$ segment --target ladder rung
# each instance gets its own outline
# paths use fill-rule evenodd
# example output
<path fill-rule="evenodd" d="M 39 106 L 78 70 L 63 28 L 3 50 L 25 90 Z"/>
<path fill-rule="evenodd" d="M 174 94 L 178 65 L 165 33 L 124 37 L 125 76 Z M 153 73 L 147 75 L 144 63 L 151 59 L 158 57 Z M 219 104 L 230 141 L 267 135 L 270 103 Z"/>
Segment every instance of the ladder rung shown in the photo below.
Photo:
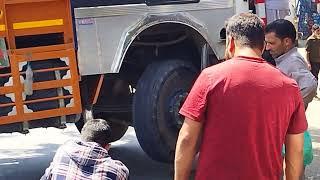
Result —
<path fill-rule="evenodd" d="M 5 104 L 0 104 L 0 108 L 3 108 L 13 106 L 16 104 L 14 103 L 7 103 Z"/>
<path fill-rule="evenodd" d="M 6 73 L 4 74 L 0 74 L 0 78 L 7 77 L 11 76 L 13 74 L 11 73 Z"/>
<path fill-rule="evenodd" d="M 42 52 L 57 51 L 63 50 L 70 49 L 74 48 L 73 43 L 69 43 L 67 44 L 56 45 L 44 46 L 36 47 L 24 48 L 13 50 L 10 51 L 18 55 L 25 55 L 27 53 L 38 53 Z"/>
<path fill-rule="evenodd" d="M 56 80 L 48 81 L 33 83 L 33 90 L 40 90 L 47 89 L 58 88 L 68 86 L 72 86 L 71 81 L 70 79 L 65 79 L 61 80 Z"/>
<path fill-rule="evenodd" d="M 5 87 L 0 87 L 0 95 L 6 94 L 13 93 L 13 87 L 11 86 L 7 86 Z"/>
<path fill-rule="evenodd" d="M 58 71 L 64 70 L 68 70 L 71 69 L 67 66 L 68 67 L 60 67 L 52 68 L 42 69 L 36 70 L 32 70 L 33 73 L 41 73 L 45 72 Z M 0 78 L 12 76 L 12 73 L 6 73 L 4 74 L 0 74 Z M 26 73 L 25 71 L 23 72 L 19 73 L 22 75 Z"/>
<path fill-rule="evenodd" d="M 17 115 L 12 116 L 8 116 L 0 117 L 0 125 L 5 124 L 19 122 L 32 120 L 46 118 L 51 117 L 66 116 L 64 115 L 76 114 L 81 112 L 81 107 L 73 108 L 69 108 L 69 107 L 67 108 L 60 108 L 48 110 L 40 111 L 36 112 L 28 113 L 23 114 L 23 119 Z"/>
<path fill-rule="evenodd" d="M 15 56 L 14 59 L 18 62 L 22 62 L 31 61 L 29 62 L 36 61 L 44 61 L 49 59 L 53 59 L 65 57 L 73 58 L 69 56 L 73 53 L 73 50 L 71 49 L 68 50 L 61 50 L 57 51 L 41 52 L 31 53 L 31 56 L 29 60 L 27 56 L 28 53 L 26 52 L 23 56 L 22 54 L 18 55 L 11 54 L 11 56 Z M 9 58 L 11 58 L 9 54 Z M 69 59 L 72 60 L 74 59 Z"/>
<path fill-rule="evenodd" d="M 50 68 L 44 69 L 32 70 L 33 73 L 37 73 L 50 72 L 55 71 L 68 70 L 71 68 L 67 67 L 57 67 L 55 68 Z M 20 74 L 24 74 L 27 72 L 23 71 L 25 72 L 21 72 Z"/>
<path fill-rule="evenodd" d="M 62 99 L 69 99 L 74 97 L 71 95 L 67 95 L 65 96 L 59 96 L 47 98 L 38 99 L 32 100 L 24 101 L 24 104 L 28 104 L 37 103 L 51 101 Z"/>

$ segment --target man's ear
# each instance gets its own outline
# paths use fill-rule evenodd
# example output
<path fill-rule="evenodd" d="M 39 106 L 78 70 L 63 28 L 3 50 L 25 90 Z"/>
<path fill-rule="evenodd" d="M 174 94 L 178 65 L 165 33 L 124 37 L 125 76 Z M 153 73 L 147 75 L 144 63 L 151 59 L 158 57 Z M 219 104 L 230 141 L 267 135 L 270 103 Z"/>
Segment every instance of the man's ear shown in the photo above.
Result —
<path fill-rule="evenodd" d="M 109 150 L 111 145 L 112 144 L 107 144 L 104 148 L 107 150 Z"/>
<path fill-rule="evenodd" d="M 233 54 L 235 49 L 235 41 L 233 37 L 229 36 L 228 39 L 229 37 L 229 41 L 228 52 L 231 54 Z"/>
<path fill-rule="evenodd" d="M 292 40 L 289 38 L 284 38 L 284 42 L 287 48 L 291 47 L 289 48 L 291 48 L 292 42 L 294 45 L 294 41 L 293 43 Z"/>
<path fill-rule="evenodd" d="M 262 51 L 261 51 L 263 55 L 264 51 L 266 51 L 266 48 L 267 44 L 265 41 L 263 44 Z"/>

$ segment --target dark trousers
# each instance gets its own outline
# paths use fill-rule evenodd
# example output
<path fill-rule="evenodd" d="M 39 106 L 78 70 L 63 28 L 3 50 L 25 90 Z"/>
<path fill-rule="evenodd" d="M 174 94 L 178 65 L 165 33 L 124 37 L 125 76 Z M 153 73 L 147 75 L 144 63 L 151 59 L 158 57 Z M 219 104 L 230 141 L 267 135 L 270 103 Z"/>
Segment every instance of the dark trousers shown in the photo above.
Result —
<path fill-rule="evenodd" d="M 311 71 L 312 73 L 316 78 L 318 81 L 318 77 L 320 68 L 320 62 L 310 62 L 311 66 Z"/>

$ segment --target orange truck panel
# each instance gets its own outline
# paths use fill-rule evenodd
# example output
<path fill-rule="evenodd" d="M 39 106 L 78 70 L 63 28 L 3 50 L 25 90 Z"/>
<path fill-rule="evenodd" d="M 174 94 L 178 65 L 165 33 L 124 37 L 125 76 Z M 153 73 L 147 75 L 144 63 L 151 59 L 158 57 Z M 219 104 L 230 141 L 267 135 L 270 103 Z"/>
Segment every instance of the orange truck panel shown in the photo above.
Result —
<path fill-rule="evenodd" d="M 46 118 L 76 114 L 82 112 L 79 85 L 79 79 L 74 44 L 70 4 L 70 0 L 0 0 L 0 38 L 4 38 L 7 43 L 7 50 L 10 62 L 9 72 L 0 73 L 0 78 L 9 78 L 9 81 L 0 87 L 0 95 L 11 97 L 11 102 L 4 103 L 0 101 L 0 108 L 8 107 L 12 107 L 12 111 L 4 116 L 0 116 L 0 125 Z M 70 94 L 61 94 L 51 97 L 38 97 L 35 99 L 31 99 L 25 94 L 26 72 L 20 67 L 33 62 L 49 61 L 47 60 L 56 61 L 64 60 L 66 62 L 64 66 L 43 68 L 41 69 L 32 69 L 32 73 L 54 72 L 59 74 L 62 70 L 68 73 L 63 77 L 39 82 L 32 82 L 31 87 L 33 91 L 52 89 L 60 89 L 65 88 L 69 90 Z M 36 37 L 40 35 L 46 35 L 50 36 L 52 34 L 58 34 L 63 37 L 60 43 L 41 46 L 19 47 L 18 39 L 22 37 L 27 41 L 29 37 Z M 70 104 L 56 108 L 49 109 L 38 111 L 32 111 L 27 107 L 31 104 L 63 100 L 69 98 Z"/>

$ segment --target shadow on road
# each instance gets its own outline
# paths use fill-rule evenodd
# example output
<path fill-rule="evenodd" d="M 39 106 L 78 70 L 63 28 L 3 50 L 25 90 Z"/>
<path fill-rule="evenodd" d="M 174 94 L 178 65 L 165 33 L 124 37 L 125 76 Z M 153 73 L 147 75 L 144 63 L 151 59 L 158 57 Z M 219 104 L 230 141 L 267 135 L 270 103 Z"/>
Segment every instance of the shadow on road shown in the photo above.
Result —
<path fill-rule="evenodd" d="M 36 147 L 31 149 L 13 149 L 1 150 L 0 165 L 0 180 L 17 180 L 19 179 L 34 180 L 40 179 L 51 160 L 54 155 L 56 150 L 61 144 L 40 144 Z M 3 158 L 4 155 L 8 158 Z"/>
<path fill-rule="evenodd" d="M 115 159 L 119 159 L 129 168 L 130 172 L 130 180 L 170 180 L 171 174 L 173 173 L 172 169 L 172 165 L 158 162 L 154 161 L 147 156 L 141 148 L 134 134 L 128 134 L 123 138 L 115 143 L 112 147 L 110 151 L 110 155 Z"/>
<path fill-rule="evenodd" d="M 314 156 L 313 161 L 311 165 L 307 166 L 306 173 L 307 171 L 307 180 L 320 180 L 320 130 L 315 128 L 310 128 L 308 129 L 311 135 L 313 144 L 313 152 Z"/>

